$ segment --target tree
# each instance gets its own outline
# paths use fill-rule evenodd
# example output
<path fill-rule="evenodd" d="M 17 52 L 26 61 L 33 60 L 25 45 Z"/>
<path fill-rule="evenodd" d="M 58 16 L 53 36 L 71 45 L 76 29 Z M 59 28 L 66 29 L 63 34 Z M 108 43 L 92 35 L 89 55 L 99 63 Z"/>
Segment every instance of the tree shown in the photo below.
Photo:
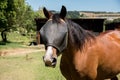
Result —
<path fill-rule="evenodd" d="M 7 41 L 7 37 L 5 36 L 8 34 L 6 34 L 8 30 L 12 27 L 13 27 L 13 26 L 15 19 L 16 14 L 15 9 L 15 4 L 14 0 L 0 0 L 0 28 L 2 39 L 5 43 Z"/>
<path fill-rule="evenodd" d="M 33 19 L 34 21 L 34 12 L 31 7 L 32 6 L 30 6 L 24 2 L 26 1 L 24 0 L 0 0 L 0 28 L 2 39 L 5 43 L 7 40 L 7 36 L 6 36 L 8 31 L 11 29 L 14 30 L 21 30 L 21 29 L 25 31 L 29 31 L 27 32 L 31 31 L 31 29 L 35 30 L 35 26 L 33 25 L 35 25 Z M 20 32 L 23 33 L 25 32 Z"/>
<path fill-rule="evenodd" d="M 30 6 L 27 4 L 25 4 L 24 0 L 20 0 L 22 1 L 17 0 L 20 1 L 17 3 L 19 3 L 18 6 L 17 11 L 16 9 L 17 14 L 16 19 L 16 24 L 17 28 L 20 32 L 21 34 L 25 34 L 24 31 L 30 32 L 31 30 L 35 30 L 35 26 L 33 25 L 35 25 L 34 20 L 34 16 L 35 18 L 34 12 L 31 7 L 32 6 Z M 23 31 L 21 31 L 22 28 Z"/>
<path fill-rule="evenodd" d="M 43 8 L 41 6 L 38 11 L 35 11 L 35 18 L 45 18 L 43 11 Z"/>
<path fill-rule="evenodd" d="M 80 14 L 79 11 L 68 11 L 67 16 L 67 18 L 80 18 Z"/>
<path fill-rule="evenodd" d="M 31 7 L 32 6 L 26 5 L 26 11 L 24 16 L 25 20 L 24 18 L 24 24 L 25 22 L 24 26 L 28 33 L 32 30 L 36 31 L 35 30 L 35 21 L 34 23 L 35 14 Z"/>
<path fill-rule="evenodd" d="M 113 22 L 116 23 L 120 23 L 120 18 L 116 18 L 118 19 L 114 19 Z"/>

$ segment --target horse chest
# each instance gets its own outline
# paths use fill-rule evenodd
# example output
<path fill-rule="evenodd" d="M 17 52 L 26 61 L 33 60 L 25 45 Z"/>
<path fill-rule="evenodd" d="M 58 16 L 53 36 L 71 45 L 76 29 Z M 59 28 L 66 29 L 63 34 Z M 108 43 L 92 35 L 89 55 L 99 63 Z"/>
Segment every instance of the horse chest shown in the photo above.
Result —
<path fill-rule="evenodd" d="M 90 77 L 89 76 L 89 71 L 88 73 L 89 69 L 91 70 L 92 69 L 88 68 L 86 64 L 87 62 L 86 63 L 86 58 L 80 58 L 74 59 L 74 57 L 72 58 L 67 58 L 63 56 L 61 58 L 60 68 L 63 75 L 69 80 L 88 80 L 86 78 Z"/>
<path fill-rule="evenodd" d="M 68 62 L 69 60 L 65 58 L 61 58 L 61 61 L 60 66 L 61 72 L 66 79 L 69 80 L 79 80 L 80 78 L 78 73 L 75 69 L 72 62 L 70 62 L 72 61 Z"/>

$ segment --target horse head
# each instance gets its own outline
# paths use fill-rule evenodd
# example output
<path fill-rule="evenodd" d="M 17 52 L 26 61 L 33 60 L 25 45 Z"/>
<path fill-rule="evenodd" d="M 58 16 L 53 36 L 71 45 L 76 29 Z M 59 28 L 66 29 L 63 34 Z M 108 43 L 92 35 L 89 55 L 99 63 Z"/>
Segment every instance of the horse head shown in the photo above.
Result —
<path fill-rule="evenodd" d="M 49 11 L 45 8 L 43 8 L 43 11 L 45 16 L 48 20 L 42 27 L 40 31 L 41 36 L 43 41 L 46 48 L 46 52 L 43 58 L 43 62 L 44 61 L 46 66 L 55 67 L 57 60 L 58 55 L 67 47 L 67 40 L 68 30 L 67 23 L 65 21 L 65 17 L 67 12 L 65 7 L 63 5 L 62 8 L 59 14 L 54 14 Z"/>

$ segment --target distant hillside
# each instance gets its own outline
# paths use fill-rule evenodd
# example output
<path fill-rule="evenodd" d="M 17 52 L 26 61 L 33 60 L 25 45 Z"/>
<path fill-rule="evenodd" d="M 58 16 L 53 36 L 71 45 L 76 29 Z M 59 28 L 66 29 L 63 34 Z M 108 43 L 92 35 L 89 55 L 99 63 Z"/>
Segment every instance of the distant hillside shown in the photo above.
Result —
<path fill-rule="evenodd" d="M 80 18 L 81 16 L 79 11 L 68 11 L 67 14 L 67 18 Z M 52 13 L 60 13 L 57 11 L 51 10 Z"/>
<path fill-rule="evenodd" d="M 68 11 L 67 16 L 67 18 L 80 18 L 81 16 L 79 11 Z"/>
<path fill-rule="evenodd" d="M 113 19 L 120 18 L 120 12 L 101 12 L 87 11 L 68 11 L 67 18 L 106 18 Z"/>
<path fill-rule="evenodd" d="M 83 11 L 81 12 L 80 13 L 80 14 L 85 16 L 86 17 L 92 17 L 105 18 L 109 18 L 113 19 L 120 18 L 120 12 L 95 12 L 89 11 L 91 12 L 87 11 L 84 12 L 85 11 Z"/>

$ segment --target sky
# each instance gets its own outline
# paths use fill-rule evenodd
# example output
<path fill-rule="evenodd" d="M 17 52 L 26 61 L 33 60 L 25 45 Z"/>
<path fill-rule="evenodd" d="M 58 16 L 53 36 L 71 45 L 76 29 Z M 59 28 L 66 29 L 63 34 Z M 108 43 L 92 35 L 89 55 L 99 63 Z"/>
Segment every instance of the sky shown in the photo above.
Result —
<path fill-rule="evenodd" d="M 26 0 L 26 3 L 30 5 L 31 5 L 32 9 L 36 11 L 37 10 L 40 8 L 45 7 L 49 10 L 53 10 L 60 11 L 62 5 L 64 5 L 67 9 L 69 11 L 99 11 L 114 12 L 120 12 L 120 0 Z"/>

